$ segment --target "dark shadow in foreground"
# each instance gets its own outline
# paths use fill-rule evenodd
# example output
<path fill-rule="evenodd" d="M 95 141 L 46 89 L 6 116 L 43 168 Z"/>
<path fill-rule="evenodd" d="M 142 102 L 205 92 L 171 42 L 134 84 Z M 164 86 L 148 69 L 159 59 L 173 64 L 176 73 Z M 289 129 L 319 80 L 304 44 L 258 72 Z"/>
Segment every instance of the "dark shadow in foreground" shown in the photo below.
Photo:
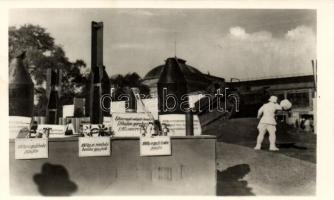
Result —
<path fill-rule="evenodd" d="M 287 143 L 285 144 L 278 144 L 276 145 L 280 148 L 293 148 L 303 150 L 307 150 L 308 148 L 303 146 L 297 145 L 293 143 Z"/>
<path fill-rule="evenodd" d="M 217 195 L 220 196 L 248 196 L 255 195 L 250 191 L 253 189 L 247 186 L 248 185 L 247 181 L 243 180 L 244 176 L 250 172 L 250 168 L 248 164 L 239 164 L 241 165 L 232 166 L 221 172 L 217 170 Z"/>
<path fill-rule="evenodd" d="M 35 174 L 33 177 L 34 182 L 37 184 L 39 192 L 43 195 L 46 196 L 69 196 L 74 192 L 77 190 L 77 185 L 69 179 L 69 175 L 66 169 L 66 168 L 61 165 L 55 165 L 47 163 L 46 163 L 42 165 L 42 170 L 40 174 Z"/>

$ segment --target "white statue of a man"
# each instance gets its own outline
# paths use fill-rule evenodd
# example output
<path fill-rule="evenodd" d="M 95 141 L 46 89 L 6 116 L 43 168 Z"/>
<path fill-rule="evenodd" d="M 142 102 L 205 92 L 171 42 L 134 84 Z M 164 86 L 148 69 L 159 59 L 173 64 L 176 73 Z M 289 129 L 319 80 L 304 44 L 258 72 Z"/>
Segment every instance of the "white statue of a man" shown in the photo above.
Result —
<path fill-rule="evenodd" d="M 254 149 L 256 150 L 260 150 L 263 139 L 267 131 L 269 132 L 269 136 L 270 146 L 269 150 L 272 151 L 276 151 L 280 150 L 276 147 L 276 127 L 275 112 L 278 110 L 282 110 L 282 106 L 280 106 L 277 102 L 277 97 L 275 96 L 271 96 L 268 103 L 264 104 L 258 111 L 257 119 L 261 118 L 257 128 L 258 128 L 259 133 L 257 137 L 257 143 Z"/>

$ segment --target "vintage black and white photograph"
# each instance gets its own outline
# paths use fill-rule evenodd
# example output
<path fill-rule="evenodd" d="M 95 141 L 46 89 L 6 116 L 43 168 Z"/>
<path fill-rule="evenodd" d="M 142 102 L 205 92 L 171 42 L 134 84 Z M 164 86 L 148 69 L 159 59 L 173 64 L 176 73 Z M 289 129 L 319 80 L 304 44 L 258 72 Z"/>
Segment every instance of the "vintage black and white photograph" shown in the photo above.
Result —
<path fill-rule="evenodd" d="M 317 9 L 306 9 L 168 8 L 13 8 L 8 10 L 8 79 L 9 141 L 9 193 L 14 196 L 75 196 L 154 195 L 261 196 L 316 196 L 317 160 Z"/>

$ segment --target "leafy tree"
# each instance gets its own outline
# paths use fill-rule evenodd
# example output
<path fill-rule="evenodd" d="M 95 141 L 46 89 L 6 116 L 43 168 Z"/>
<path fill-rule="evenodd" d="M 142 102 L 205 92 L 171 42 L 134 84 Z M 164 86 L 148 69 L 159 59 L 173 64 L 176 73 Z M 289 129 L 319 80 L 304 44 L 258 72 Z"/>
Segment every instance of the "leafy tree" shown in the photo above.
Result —
<path fill-rule="evenodd" d="M 112 94 L 114 102 L 115 101 L 119 100 L 120 95 L 129 93 L 128 88 L 136 87 L 139 89 L 141 96 L 149 97 L 150 90 L 148 86 L 143 84 L 142 85 L 142 80 L 140 76 L 136 73 L 135 72 L 133 73 L 129 73 L 124 76 L 122 75 L 117 75 L 113 77 L 110 78 L 110 82 L 113 89 L 114 87 L 113 96 Z"/>
<path fill-rule="evenodd" d="M 9 27 L 9 61 L 24 51 L 26 52 L 26 57 L 24 61 L 27 66 L 29 66 L 28 70 L 35 83 L 35 91 L 38 96 L 41 101 L 34 105 L 37 106 L 34 110 L 42 110 L 44 116 L 45 112 L 43 106 L 46 106 L 45 100 L 46 96 L 45 88 L 42 87 L 46 80 L 46 72 L 48 68 L 55 69 L 61 69 L 62 73 L 61 93 L 60 104 L 66 104 L 71 103 L 74 96 L 81 96 L 83 92 L 83 88 L 86 81 L 87 77 L 81 74 L 79 71 L 87 66 L 83 60 L 77 60 L 72 62 L 67 58 L 63 49 L 60 45 L 55 44 L 54 39 L 46 30 L 46 29 L 37 25 L 26 24 L 18 28 L 14 26 Z"/>

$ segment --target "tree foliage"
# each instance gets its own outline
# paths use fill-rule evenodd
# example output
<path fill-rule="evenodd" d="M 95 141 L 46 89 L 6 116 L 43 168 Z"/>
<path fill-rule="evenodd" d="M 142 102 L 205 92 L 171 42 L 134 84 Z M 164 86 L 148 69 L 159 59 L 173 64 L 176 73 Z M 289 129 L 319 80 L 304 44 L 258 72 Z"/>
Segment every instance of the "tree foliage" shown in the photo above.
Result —
<path fill-rule="evenodd" d="M 35 91 L 41 100 L 42 102 L 37 103 L 37 110 L 45 106 L 45 94 L 46 96 L 45 88 L 41 87 L 46 80 L 46 73 L 48 68 L 55 69 L 61 69 L 62 73 L 62 82 L 61 88 L 62 94 L 60 99 L 62 104 L 66 104 L 71 103 L 73 97 L 77 95 L 80 96 L 87 78 L 80 73 L 80 69 L 85 68 L 87 64 L 82 60 L 76 60 L 72 62 L 67 58 L 63 49 L 60 45 L 55 44 L 55 40 L 46 30 L 46 29 L 37 25 L 26 24 L 18 28 L 14 26 L 9 27 L 9 61 L 24 51 L 26 52 L 26 57 L 24 61 L 27 67 L 29 66 L 28 70 L 35 83 Z"/>
<path fill-rule="evenodd" d="M 121 75 L 117 75 L 111 78 L 110 77 L 110 82 L 113 89 L 114 87 L 113 96 L 113 100 L 119 100 L 120 95 L 129 93 L 128 92 L 128 88 L 130 88 L 135 87 L 139 89 L 141 96 L 145 95 L 145 97 L 149 97 L 150 90 L 148 86 L 143 84 L 142 85 L 142 80 L 140 76 L 137 73 L 133 72 L 135 73 L 131 73 L 124 75 L 126 76 Z"/>

